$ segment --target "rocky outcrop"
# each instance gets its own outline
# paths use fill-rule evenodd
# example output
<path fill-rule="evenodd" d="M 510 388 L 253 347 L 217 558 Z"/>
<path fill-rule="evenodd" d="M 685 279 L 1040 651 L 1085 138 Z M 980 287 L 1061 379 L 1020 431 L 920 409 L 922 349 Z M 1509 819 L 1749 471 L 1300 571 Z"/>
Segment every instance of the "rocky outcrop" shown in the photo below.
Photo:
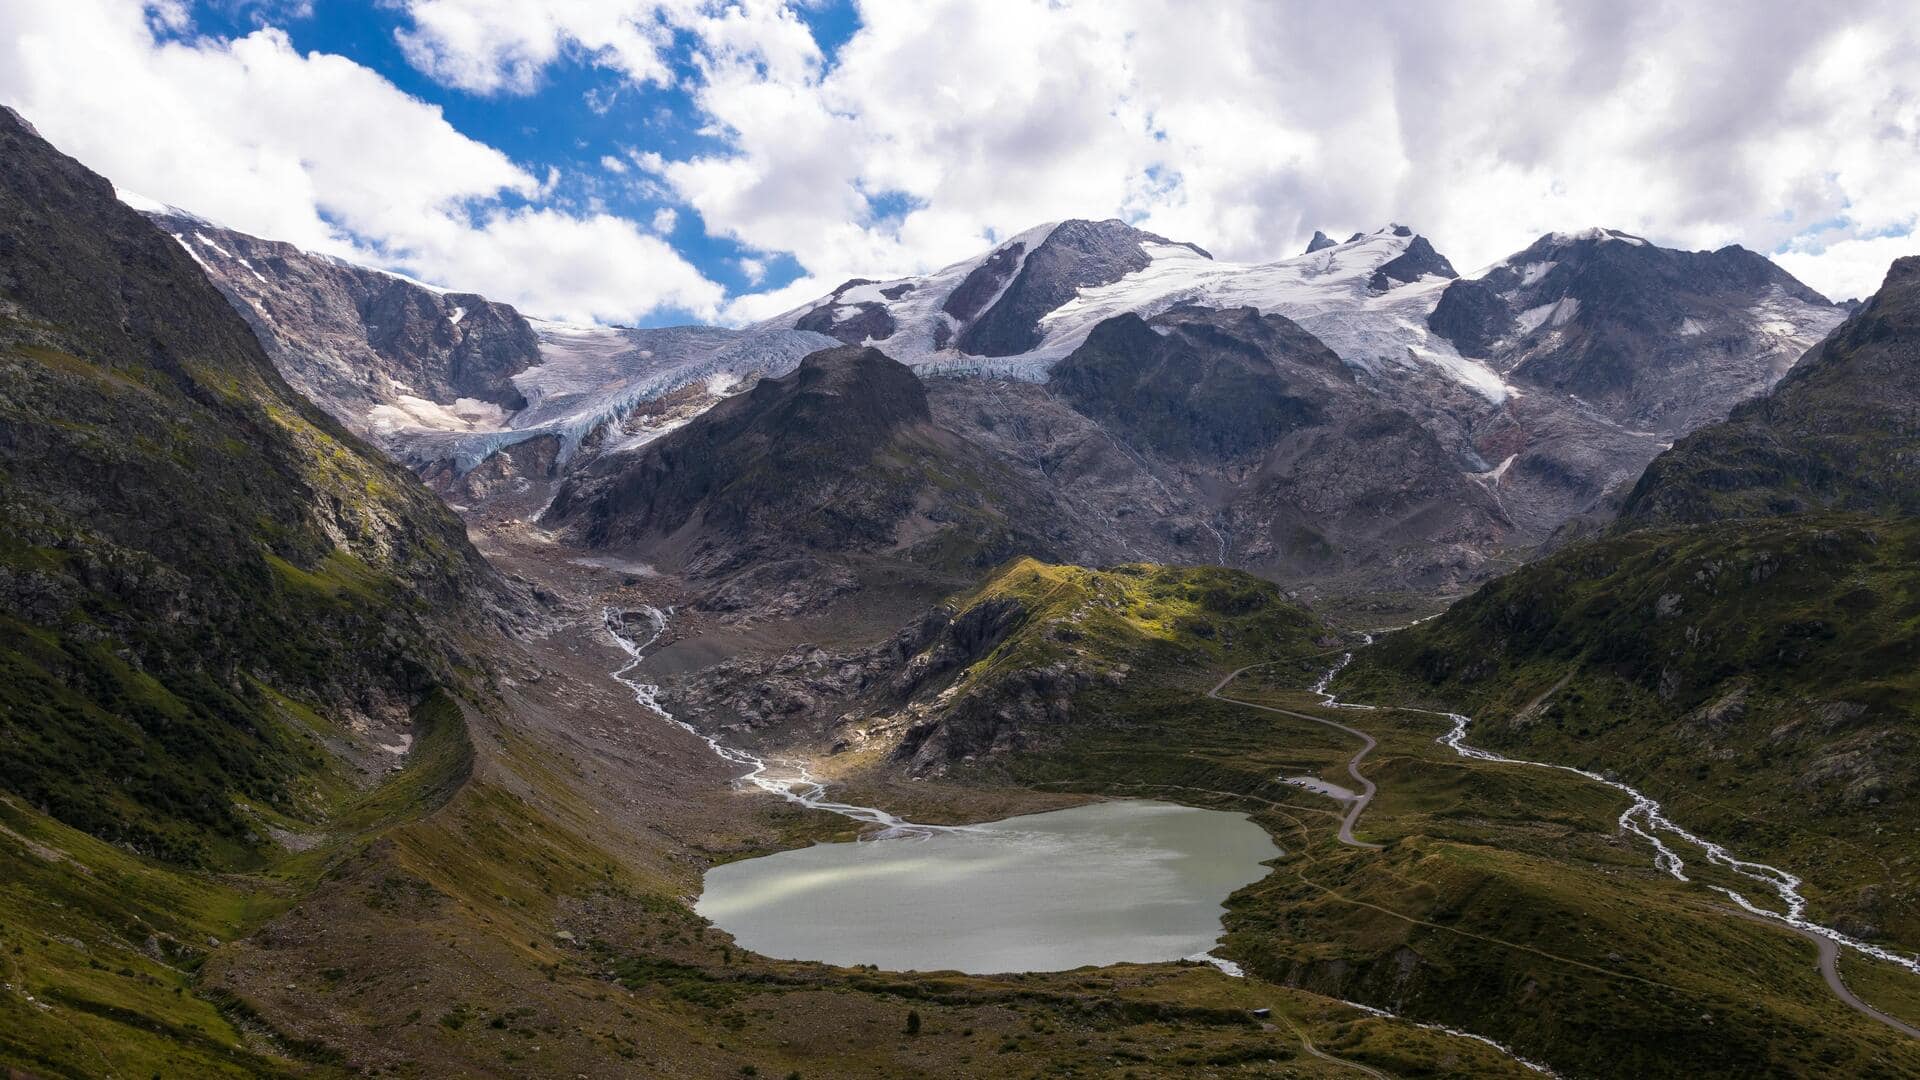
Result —
<path fill-rule="evenodd" d="M 451 407 L 465 400 L 505 416 L 527 406 L 512 377 L 541 362 L 539 343 L 531 325 L 513 307 L 473 294 L 438 291 L 400 277 L 307 252 L 286 243 L 260 239 L 177 213 L 158 213 L 149 217 L 188 251 L 253 328 L 280 373 L 302 393 L 362 435 L 378 435 L 377 406 L 404 406 L 407 397 Z"/>
<path fill-rule="evenodd" d="M 609 453 L 563 483 L 542 520 L 574 542 L 596 548 L 646 547 L 650 560 L 710 579 L 736 572 L 759 560 L 810 552 L 843 558 L 883 553 L 920 565 L 982 568 L 1015 554 L 1050 551 L 1059 529 L 1047 507 L 1048 497 L 978 448 L 933 423 L 924 386 L 912 372 L 875 349 L 850 346 L 811 354 L 788 376 L 760 381 L 752 390 L 722 402 L 678 430 L 631 453 Z"/>
<path fill-rule="evenodd" d="M 794 329 L 824 334 L 849 345 L 860 345 L 889 338 L 896 328 L 894 321 L 882 302 L 875 300 L 842 303 L 842 297 L 850 290 L 873 284 L 870 280 L 855 278 L 844 283 L 832 293 L 828 300 L 795 322 Z"/>
<path fill-rule="evenodd" d="M 1621 516 L 1621 528 L 1664 522 L 1703 522 L 1729 517 L 1769 516 L 1829 508 L 1907 515 L 1920 514 L 1920 317 L 1920 257 L 1895 261 L 1880 291 L 1764 396 L 1737 407 L 1727 421 L 1696 432 L 1653 461 L 1627 498 Z"/>
<path fill-rule="evenodd" d="M 1428 319 L 1429 329 L 1452 342 L 1462 355 L 1485 360 L 1516 385 L 1574 397 L 1619 423 L 1678 435 L 1719 419 L 1735 404 L 1767 389 L 1810 346 L 1838 324 L 1844 313 L 1763 256 L 1733 245 L 1713 252 L 1671 250 L 1615 230 L 1596 229 L 1578 234 L 1550 234 L 1477 279 L 1456 281 L 1443 294 Z"/>
<path fill-rule="evenodd" d="M 1282 316 L 1262 316 L 1251 308 L 1226 311 L 1178 307 L 1150 322 L 1130 313 L 1099 324 L 1083 345 L 1053 369 L 1047 385 L 1075 408 L 1134 445 L 1177 458 L 1229 462 L 1270 448 L 1286 434 L 1326 422 L 1328 400 L 1340 386 L 1353 387 L 1350 370 L 1318 340 Z"/>
<path fill-rule="evenodd" d="M 1142 243 L 1171 244 L 1165 238 L 1136 229 L 1117 219 L 1102 221 L 1071 220 L 1060 224 L 1024 259 L 1018 273 L 997 300 L 959 333 L 956 343 L 960 351 L 983 356 L 1010 356 L 1036 347 L 1041 341 L 1039 319 L 1076 295 L 1081 288 L 1110 284 L 1152 262 Z M 1204 250 L 1187 244 L 1203 256 Z"/>
<path fill-rule="evenodd" d="M 1425 274 L 1449 279 L 1459 277 L 1450 262 L 1434 248 L 1425 237 L 1414 235 L 1406 226 L 1395 226 L 1395 235 L 1411 237 L 1410 242 L 1403 253 L 1381 265 L 1370 279 L 1369 287 L 1375 292 L 1385 292 L 1396 283 L 1406 284 L 1419 281 Z"/>

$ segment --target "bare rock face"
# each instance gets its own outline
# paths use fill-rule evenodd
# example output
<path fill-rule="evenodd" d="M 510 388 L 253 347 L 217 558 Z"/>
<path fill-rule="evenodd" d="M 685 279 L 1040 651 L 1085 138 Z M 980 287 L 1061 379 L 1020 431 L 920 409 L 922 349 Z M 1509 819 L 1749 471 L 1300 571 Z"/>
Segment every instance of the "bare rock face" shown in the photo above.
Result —
<path fill-rule="evenodd" d="M 379 435 L 376 407 L 384 405 L 405 410 L 408 397 L 448 407 L 464 401 L 509 415 L 527 404 L 511 377 L 541 362 L 539 344 L 531 325 L 513 308 L 473 294 L 443 292 L 391 275 L 305 252 L 289 244 L 259 239 L 179 214 L 153 214 L 150 219 L 185 247 L 253 328 L 284 378 L 361 435 Z"/>
<path fill-rule="evenodd" d="M 1405 284 L 1417 282 L 1425 275 L 1457 279 L 1457 273 L 1447 259 L 1437 251 L 1425 237 L 1412 235 L 1411 230 L 1404 226 L 1395 226 L 1395 235 L 1410 236 L 1411 241 L 1403 253 L 1378 267 L 1369 283 L 1370 290 L 1384 293 L 1396 283 Z"/>
<path fill-rule="evenodd" d="M 870 280 L 856 278 L 845 282 L 834 291 L 830 298 L 797 321 L 793 329 L 825 334 L 849 345 L 862 345 L 872 341 L 884 340 L 892 335 L 896 327 L 884 304 L 877 300 L 843 303 L 842 299 L 849 290 L 873 284 Z"/>
<path fill-rule="evenodd" d="M 1920 514 L 1920 338 L 1920 258 L 1904 258 L 1893 263 L 1882 289 L 1765 395 L 1736 408 L 1726 422 L 1700 429 L 1653 462 L 1625 502 L 1622 526 L 1778 515 L 1827 508 L 1901 515 Z"/>
<path fill-rule="evenodd" d="M 1231 461 L 1269 448 L 1287 433 L 1326 422 L 1329 399 L 1355 387 L 1352 375 L 1336 355 L 1290 320 L 1246 308 L 1228 311 L 1179 307 L 1151 321 L 1127 313 L 1100 324 L 1079 349 L 1053 368 L 1047 385 L 1057 394 L 1131 444 L 1174 457 Z"/>
<path fill-rule="evenodd" d="M 1116 218 L 1098 222 L 1078 220 L 1061 223 L 1026 257 L 1019 270 L 995 302 L 964 328 L 956 342 L 963 352 L 986 356 L 1008 356 L 1024 352 L 1040 344 L 1039 319 L 1074 297 L 1081 288 L 1110 284 L 1152 262 L 1142 246 L 1143 242 L 1172 243 L 1164 238 L 1132 227 Z"/>
<path fill-rule="evenodd" d="M 1220 310 L 1181 307 L 1147 320 L 1125 314 L 1100 325 L 1077 350 L 1055 368 L 1048 388 L 1138 453 L 1154 455 L 1187 491 L 1208 492 L 1209 524 L 1220 550 L 1213 558 L 1289 580 L 1354 571 L 1370 575 L 1374 584 L 1441 583 L 1474 574 L 1483 557 L 1515 529 L 1495 495 L 1467 475 L 1462 451 L 1450 449 L 1414 415 L 1382 398 L 1321 342 L 1286 318 L 1246 309 Z"/>
<path fill-rule="evenodd" d="M 1485 360 L 1517 386 L 1572 397 L 1624 425 L 1676 435 L 1721 418 L 1733 405 L 1763 391 L 1844 317 L 1845 313 L 1759 254 L 1734 246 L 1707 253 L 1663 249 L 1630 234 L 1596 228 L 1581 234 L 1549 234 L 1478 279 L 1455 281 L 1427 319 L 1430 329 L 1451 341 L 1463 356 Z"/>
<path fill-rule="evenodd" d="M 595 548 L 647 548 L 652 561 L 710 580 L 733 574 L 761 561 L 811 554 L 844 559 L 883 554 L 919 567 L 977 572 L 1012 555 L 1054 551 L 1059 529 L 1046 492 L 1035 490 L 1005 464 L 933 421 L 925 388 L 913 372 L 874 349 L 848 346 L 810 354 L 791 375 L 760 381 L 752 390 L 722 402 L 675 432 L 631 452 L 609 453 L 564 481 L 542 521 L 576 543 Z"/>

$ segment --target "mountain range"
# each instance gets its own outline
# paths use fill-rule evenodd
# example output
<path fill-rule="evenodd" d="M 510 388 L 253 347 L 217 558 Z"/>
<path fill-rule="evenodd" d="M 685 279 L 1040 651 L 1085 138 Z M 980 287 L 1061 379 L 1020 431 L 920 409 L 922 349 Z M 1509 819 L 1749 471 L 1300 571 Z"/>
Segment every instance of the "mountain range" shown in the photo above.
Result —
<path fill-rule="evenodd" d="M 1662 448 L 1770 385 L 1846 312 L 1743 248 L 1678 253 L 1608 229 L 1550 237 L 1464 280 L 1426 238 L 1394 225 L 1270 264 L 1233 265 L 1114 220 L 1032 228 L 978 257 L 921 278 L 848 282 L 814 303 L 754 327 L 630 330 L 537 323 L 502 306 L 340 264 L 159 210 L 152 218 L 200 260 L 298 386 L 464 506 L 505 508 L 569 529 L 583 512 L 601 524 L 579 535 L 593 548 L 686 528 L 689 515 L 662 522 L 626 502 L 581 509 L 614 471 L 658 469 L 659 440 L 762 378 L 788 375 L 803 356 L 833 342 L 876 349 L 918 378 L 947 461 L 931 467 L 949 478 L 982 470 L 1000 478 L 966 500 L 1004 519 L 1000 498 L 1047 511 L 1051 534 L 1036 552 L 1092 564 L 1130 558 L 1241 566 L 1311 595 L 1460 589 L 1618 497 Z M 888 511 L 824 542 L 840 552 L 911 563 L 928 554 L 932 579 L 946 583 L 955 554 L 901 530 L 944 531 L 948 523 Z M 724 550 L 741 538 L 714 533 L 694 558 L 709 576 L 741 562 Z M 969 563 L 974 573 L 1007 551 L 987 542 Z M 1152 418 L 1129 415 L 1141 400 L 1169 410 Z"/>
<path fill-rule="evenodd" d="M 855 281 L 757 326 L 573 326 L 231 229 L 115 189 L 0 109 L 0 1060 L 14 1076 L 943 1076 L 947 1075 L 1920 1076 L 1920 876 L 1911 803 L 1920 702 L 1919 476 L 1920 259 L 1900 259 L 1865 303 L 1833 304 L 1750 250 L 1677 251 L 1611 228 L 1553 235 L 1468 274 L 1408 226 L 1314 239 L 1300 256 L 1242 264 L 1113 219 L 1040 225 L 929 275 Z M 1224 897 L 1214 951 L 1177 961 L 996 974 L 890 971 L 758 955 L 694 906 L 712 867 L 823 843 L 916 835 L 1107 799 L 1151 799 L 1242 814 L 1274 840 L 1259 880 Z"/>

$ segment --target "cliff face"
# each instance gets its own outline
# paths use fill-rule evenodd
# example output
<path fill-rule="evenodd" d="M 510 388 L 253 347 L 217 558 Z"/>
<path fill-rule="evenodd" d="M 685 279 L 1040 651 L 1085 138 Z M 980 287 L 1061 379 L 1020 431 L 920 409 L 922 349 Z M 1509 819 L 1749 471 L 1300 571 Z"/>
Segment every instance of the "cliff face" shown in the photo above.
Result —
<path fill-rule="evenodd" d="M 1732 517 L 1770 516 L 1827 508 L 1905 515 L 1920 514 L 1920 328 L 1920 258 L 1904 258 L 1893 264 L 1882 288 L 1823 343 L 1811 351 L 1768 394 L 1737 407 L 1726 422 L 1700 429 L 1654 460 L 1626 500 L 1621 527 L 1668 522 L 1700 522 Z"/>
<path fill-rule="evenodd" d="M 184 247 L 254 329 L 278 369 L 294 387 L 362 435 L 379 434 L 383 426 L 376 408 L 412 397 L 451 407 L 467 398 L 467 409 L 490 405 L 509 415 L 528 404 L 511 377 L 541 362 L 539 342 L 530 324 L 512 307 L 472 294 L 443 292 L 391 275 L 305 252 L 289 244 L 257 238 L 179 214 L 160 213 L 149 218 Z"/>
<path fill-rule="evenodd" d="M 451 675 L 456 622 L 481 619 L 502 585 L 467 542 L 461 523 L 408 473 L 353 437 L 283 382 L 251 333 L 178 244 L 116 200 L 111 186 L 38 138 L 10 112 L 0 112 L 0 661 L 0 783 L 73 825 L 172 858 L 209 861 L 234 856 L 256 841 L 233 805 L 240 796 L 297 816 L 299 779 L 328 769 L 320 734 L 293 718 L 304 708 L 350 730 L 393 717 Z"/>
<path fill-rule="evenodd" d="M 924 565 L 975 572 L 1013 554 L 1051 548 L 1046 497 L 966 440 L 932 423 L 925 388 L 913 373 L 875 349 L 849 346 L 813 353 L 790 375 L 760 381 L 752 390 L 721 402 L 680 429 L 631 453 L 609 454 L 563 484 L 542 520 L 575 542 L 600 549 L 645 546 L 650 556 L 709 578 L 755 563 L 814 553 L 847 556 L 885 554 Z"/>
<path fill-rule="evenodd" d="M 1515 384 L 1571 395 L 1629 426 L 1679 434 L 1722 418 L 1731 406 L 1765 390 L 1793 364 L 1800 352 L 1838 324 L 1845 313 L 1759 254 L 1734 246 L 1710 252 L 1670 250 L 1618 231 L 1596 229 L 1580 234 L 1551 234 L 1476 279 L 1457 281 L 1444 292 L 1427 323 L 1465 356 L 1486 360 Z"/>

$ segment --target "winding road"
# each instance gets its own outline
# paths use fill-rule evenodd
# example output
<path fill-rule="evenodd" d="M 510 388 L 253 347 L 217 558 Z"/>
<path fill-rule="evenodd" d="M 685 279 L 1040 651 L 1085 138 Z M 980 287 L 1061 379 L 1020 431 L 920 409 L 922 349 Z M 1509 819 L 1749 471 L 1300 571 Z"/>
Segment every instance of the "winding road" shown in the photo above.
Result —
<path fill-rule="evenodd" d="M 1838 971 L 1838 959 L 1842 946 L 1920 973 L 1920 961 L 1849 937 L 1805 918 L 1806 899 L 1799 894 L 1800 878 L 1776 867 L 1741 859 L 1668 819 L 1657 801 L 1629 785 L 1594 772 L 1565 765 L 1510 758 L 1466 745 L 1464 738 L 1471 719 L 1461 714 L 1409 708 L 1405 710 L 1450 719 L 1453 728 L 1437 740 L 1469 760 L 1558 770 L 1578 775 L 1629 795 L 1632 804 L 1619 818 L 1620 827 L 1652 843 L 1656 866 L 1678 880 L 1689 881 L 1681 855 L 1660 838 L 1663 833 L 1703 851 L 1710 862 L 1772 888 L 1789 909 L 1786 915 L 1760 907 L 1735 890 L 1710 885 L 1740 906 L 1732 912 L 1753 922 L 1789 929 L 1816 944 L 1818 970 L 1834 995 L 1853 1010 L 1908 1036 L 1920 1040 L 1920 1028 L 1880 1011 L 1851 992 Z M 1376 785 L 1359 771 L 1359 764 L 1378 742 L 1362 730 L 1321 717 L 1226 696 L 1223 688 L 1247 671 L 1267 665 L 1255 663 L 1229 673 L 1206 693 L 1210 698 L 1331 727 L 1360 739 L 1363 745 L 1348 761 L 1348 772 L 1361 786 L 1361 794 L 1352 800 L 1338 833 L 1339 842 L 1354 847 L 1378 849 L 1382 846 L 1354 839 L 1351 828 L 1377 792 Z M 1312 689 L 1330 708 L 1375 709 L 1371 706 L 1339 701 L 1330 691 L 1332 680 L 1353 658 L 1347 652 Z M 1530 713 L 1568 682 L 1570 675 L 1539 696 L 1526 708 Z M 1366 634 L 1364 644 L 1374 644 L 1374 634 Z"/>
<path fill-rule="evenodd" d="M 1350 801 L 1337 834 L 1340 843 L 1359 848 L 1379 850 L 1383 845 L 1358 840 L 1352 835 L 1353 826 L 1376 795 L 1376 784 L 1362 774 L 1359 768 L 1361 762 L 1377 745 L 1377 740 L 1366 732 L 1331 720 L 1303 713 L 1225 696 L 1221 692 L 1228 684 L 1248 670 L 1265 665 L 1256 664 L 1241 668 L 1227 675 L 1208 691 L 1207 697 L 1246 707 L 1320 724 L 1340 731 L 1361 740 L 1363 746 L 1348 760 L 1348 773 L 1359 786 L 1359 794 Z"/>

